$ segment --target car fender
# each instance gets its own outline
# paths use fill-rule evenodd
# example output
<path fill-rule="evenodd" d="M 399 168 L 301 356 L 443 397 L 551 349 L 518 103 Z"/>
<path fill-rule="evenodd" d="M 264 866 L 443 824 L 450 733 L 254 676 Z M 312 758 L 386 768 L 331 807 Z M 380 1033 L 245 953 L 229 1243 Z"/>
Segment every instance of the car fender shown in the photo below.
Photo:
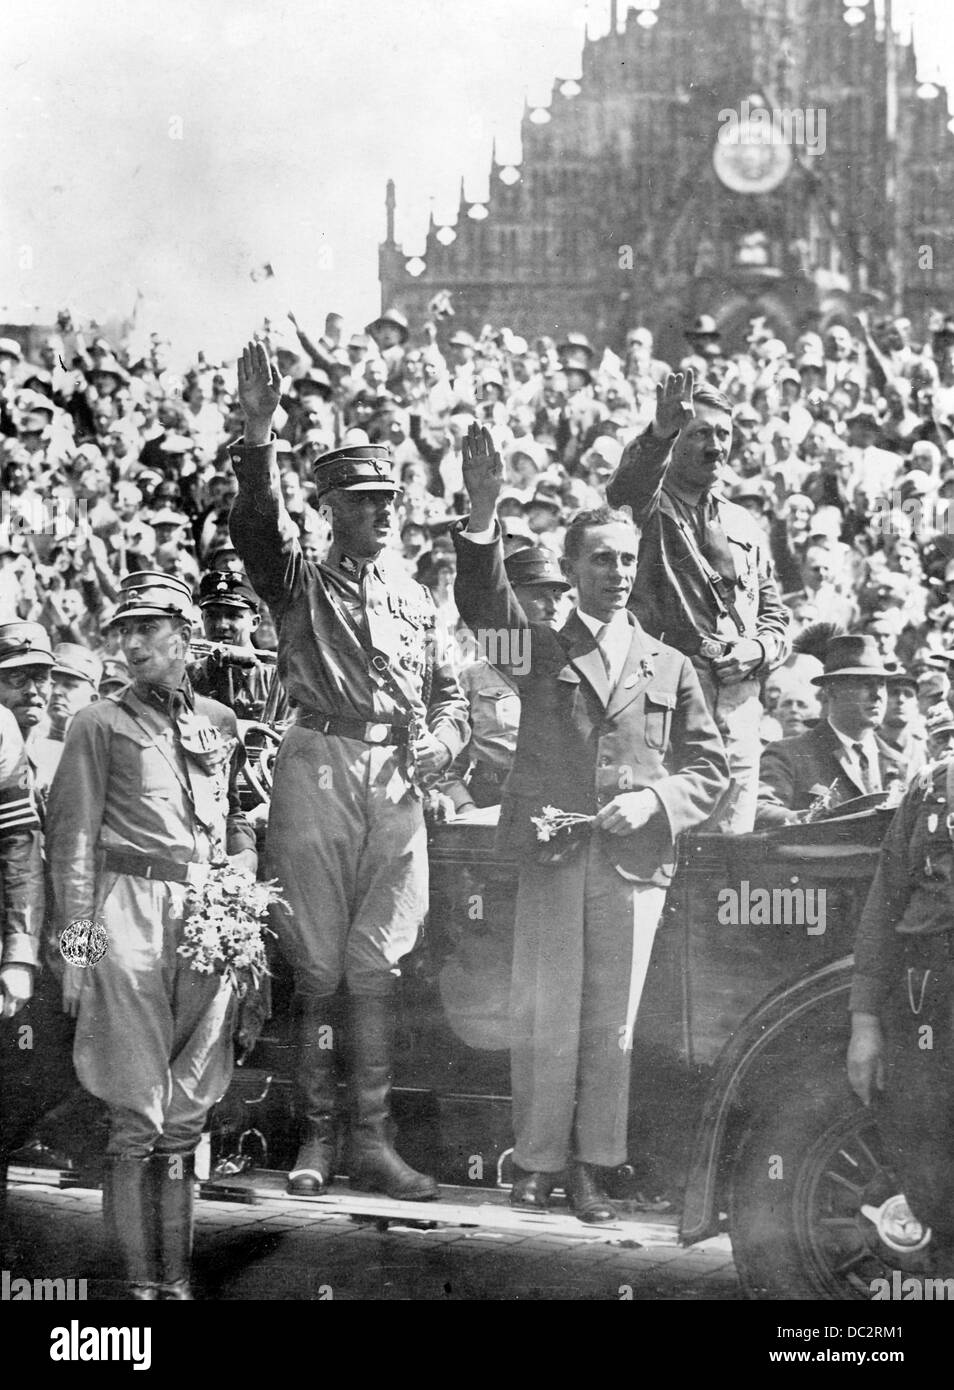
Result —
<path fill-rule="evenodd" d="M 852 956 L 846 956 L 823 966 L 771 993 L 745 1018 L 716 1061 L 692 1149 L 680 1228 L 680 1239 L 688 1245 L 717 1234 L 728 1158 L 727 1142 L 744 1103 L 769 1073 L 778 1081 L 778 1071 L 791 1076 L 794 1050 L 801 1045 L 802 1030 L 809 1028 L 821 1051 L 834 1046 L 841 1047 L 840 1024 L 844 1029 L 844 1044 L 847 1048 L 849 1021 L 847 1006 L 852 974 Z M 813 1072 L 818 1075 L 819 1050 L 807 1057 Z"/>

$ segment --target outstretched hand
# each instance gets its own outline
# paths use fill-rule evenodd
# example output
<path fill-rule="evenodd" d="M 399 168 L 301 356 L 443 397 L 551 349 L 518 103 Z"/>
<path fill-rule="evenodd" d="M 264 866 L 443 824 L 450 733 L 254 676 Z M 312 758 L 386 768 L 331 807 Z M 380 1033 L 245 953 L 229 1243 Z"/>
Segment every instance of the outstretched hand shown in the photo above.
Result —
<path fill-rule="evenodd" d="M 691 368 L 687 368 L 686 373 L 670 373 L 664 383 L 657 386 L 657 401 L 653 432 L 661 437 L 674 438 L 693 417 L 692 399 L 694 383 L 694 375 Z"/>
<path fill-rule="evenodd" d="M 268 439 L 272 419 L 280 404 L 281 392 L 281 378 L 277 368 L 269 359 L 264 344 L 257 342 L 249 342 L 238 360 L 238 393 L 247 424 L 246 439 L 247 443 L 264 443 Z"/>
<path fill-rule="evenodd" d="M 462 468 L 464 484 L 471 503 L 471 516 L 468 529 L 474 531 L 485 530 L 493 524 L 497 501 L 503 482 L 503 466 L 489 430 L 474 423 L 469 429 L 462 442 Z"/>

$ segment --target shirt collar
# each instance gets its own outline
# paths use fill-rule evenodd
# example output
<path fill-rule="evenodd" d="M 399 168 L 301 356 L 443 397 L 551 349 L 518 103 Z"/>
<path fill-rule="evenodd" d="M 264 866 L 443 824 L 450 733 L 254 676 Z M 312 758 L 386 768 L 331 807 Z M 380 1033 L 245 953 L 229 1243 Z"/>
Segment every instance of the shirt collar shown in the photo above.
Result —
<path fill-rule="evenodd" d="M 606 625 L 603 621 L 589 614 L 578 608 L 577 613 L 579 618 L 595 638 Z M 614 635 L 624 628 L 628 629 L 629 623 L 626 608 L 617 611 L 609 621 L 608 627 L 610 635 Z"/>
<path fill-rule="evenodd" d="M 834 726 L 829 718 L 828 724 L 842 745 L 852 756 L 856 756 L 856 744 L 860 743 L 869 757 L 877 755 L 877 744 L 873 730 L 867 730 L 863 735 L 856 739 L 852 739 Z"/>

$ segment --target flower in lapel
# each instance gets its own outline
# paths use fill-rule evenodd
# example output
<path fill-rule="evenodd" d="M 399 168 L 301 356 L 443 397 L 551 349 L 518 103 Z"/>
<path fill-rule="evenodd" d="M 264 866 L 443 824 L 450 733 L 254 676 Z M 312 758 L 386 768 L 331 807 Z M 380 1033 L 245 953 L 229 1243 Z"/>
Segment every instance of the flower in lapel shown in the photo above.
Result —
<path fill-rule="evenodd" d="M 640 659 L 639 670 L 639 674 L 642 679 L 651 680 L 655 674 L 655 667 L 651 657 L 646 656 Z"/>

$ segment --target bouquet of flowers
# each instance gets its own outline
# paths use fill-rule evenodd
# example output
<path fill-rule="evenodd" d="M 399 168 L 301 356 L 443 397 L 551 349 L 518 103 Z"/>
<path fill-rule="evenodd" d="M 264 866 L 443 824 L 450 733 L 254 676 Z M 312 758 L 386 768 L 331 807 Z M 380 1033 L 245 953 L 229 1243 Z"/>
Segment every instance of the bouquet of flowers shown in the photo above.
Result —
<path fill-rule="evenodd" d="M 544 806 L 539 816 L 531 816 L 531 821 L 535 828 L 538 843 L 541 847 L 537 853 L 538 863 L 560 863 L 580 851 L 587 839 L 582 832 L 591 826 L 595 818 L 586 814 L 562 811 L 553 806 Z"/>
<path fill-rule="evenodd" d="M 265 949 L 265 934 L 274 935 L 264 924 L 270 905 L 284 902 L 276 880 L 257 881 L 253 873 L 226 861 L 213 863 L 202 885 L 191 887 L 187 896 L 183 943 L 178 948 L 178 954 L 189 960 L 192 969 L 204 974 L 218 974 L 230 980 L 239 999 L 244 999 L 250 987 L 257 992 L 264 976 L 268 974 Z"/>

